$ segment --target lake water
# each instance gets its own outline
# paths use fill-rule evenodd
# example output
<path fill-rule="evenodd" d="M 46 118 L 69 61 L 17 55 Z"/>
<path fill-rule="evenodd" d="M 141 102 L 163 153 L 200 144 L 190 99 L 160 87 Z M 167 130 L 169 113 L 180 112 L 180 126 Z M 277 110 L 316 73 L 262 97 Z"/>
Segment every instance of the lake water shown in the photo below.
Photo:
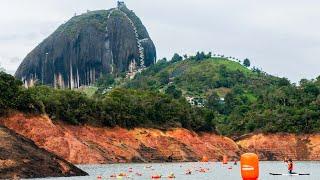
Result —
<path fill-rule="evenodd" d="M 110 176 L 114 174 L 118 174 L 122 172 L 127 174 L 130 177 L 122 179 L 135 179 L 139 180 L 150 179 L 152 175 L 160 174 L 163 176 L 168 176 L 172 171 L 175 175 L 177 180 L 210 180 L 214 179 L 219 180 L 234 180 L 241 179 L 240 173 L 239 162 L 236 166 L 231 163 L 227 165 L 223 165 L 218 162 L 210 162 L 208 163 L 161 163 L 139 164 L 116 164 L 94 165 L 79 165 L 79 167 L 91 175 L 90 176 L 82 177 L 58 178 L 46 178 L 46 180 L 50 179 L 57 180 L 73 180 L 96 179 L 100 176 L 104 179 L 112 179 Z M 283 180 L 298 180 L 302 179 L 315 180 L 320 180 L 320 162 L 295 162 L 294 167 L 294 171 L 300 173 L 310 173 L 310 176 L 273 176 L 269 175 L 270 172 L 275 173 L 287 173 L 287 166 L 282 162 L 260 162 L 260 180 L 272 180 L 276 179 Z M 186 175 L 185 172 L 187 169 L 192 169 L 192 175 Z M 200 168 L 209 170 L 206 172 L 199 172 Z M 135 173 L 143 174 L 139 176 Z M 165 180 L 169 178 L 161 178 Z"/>

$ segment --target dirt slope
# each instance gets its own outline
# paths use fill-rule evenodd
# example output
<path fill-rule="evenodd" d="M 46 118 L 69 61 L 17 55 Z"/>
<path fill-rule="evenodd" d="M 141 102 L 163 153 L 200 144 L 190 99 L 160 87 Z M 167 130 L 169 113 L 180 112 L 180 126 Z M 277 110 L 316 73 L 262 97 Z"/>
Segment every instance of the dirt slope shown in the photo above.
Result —
<path fill-rule="evenodd" d="M 320 160 L 320 134 L 310 134 L 298 135 L 292 134 L 279 133 L 275 134 L 258 134 L 252 135 L 238 141 L 236 142 L 242 150 L 248 152 L 253 152 L 258 153 L 261 159 L 266 160 L 282 160 L 285 158 L 291 158 L 295 160 Z"/>
<path fill-rule="evenodd" d="M 41 149 L 34 144 L 34 142 L 0 125 L 0 179 L 24 178 L 28 178 L 51 177 L 68 176 L 83 175 L 88 175 L 86 173 L 59 157 L 43 149 Z"/>
<path fill-rule="evenodd" d="M 249 135 L 238 140 L 236 142 L 228 138 L 210 133 L 203 133 L 199 134 L 185 129 L 173 129 L 166 131 L 162 131 L 154 129 L 138 128 L 131 130 L 120 128 L 100 128 L 89 126 L 74 126 L 65 124 L 61 122 L 53 122 L 46 116 L 28 116 L 18 113 L 9 117 L 0 119 L 1 124 L 28 138 L 32 139 L 37 145 L 64 158 L 72 163 L 81 164 L 109 163 L 122 162 L 152 162 L 175 161 L 196 161 L 201 160 L 204 155 L 210 160 L 220 160 L 225 154 L 232 158 L 237 157 L 244 152 L 257 152 L 262 160 L 282 160 L 286 157 L 298 160 L 320 160 L 320 134 L 299 135 L 279 133 L 275 134 L 259 134 Z"/>
<path fill-rule="evenodd" d="M 211 160 L 216 160 L 221 159 L 224 154 L 228 154 L 231 157 L 238 157 L 239 151 L 237 144 L 228 138 L 209 133 L 197 134 L 185 129 L 173 129 L 166 132 L 154 129 L 137 128 L 132 130 L 128 130 L 121 128 L 98 128 L 90 126 L 73 126 L 62 123 L 53 123 L 47 116 L 27 117 L 22 114 L 16 114 L 4 119 L 0 119 L 0 123 L 13 130 L 33 140 L 37 145 L 46 149 L 60 156 L 73 163 L 80 164 L 108 163 L 119 162 L 150 162 L 173 161 L 194 161 L 201 160 L 202 156 L 207 156 Z"/>

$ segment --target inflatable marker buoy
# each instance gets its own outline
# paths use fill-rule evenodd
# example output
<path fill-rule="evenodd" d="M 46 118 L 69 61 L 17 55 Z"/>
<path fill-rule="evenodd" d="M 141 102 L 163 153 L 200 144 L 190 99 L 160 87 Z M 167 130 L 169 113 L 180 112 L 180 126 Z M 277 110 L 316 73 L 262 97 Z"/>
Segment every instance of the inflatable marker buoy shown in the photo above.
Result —
<path fill-rule="evenodd" d="M 228 164 L 228 158 L 225 154 L 223 157 L 223 164 Z"/>
<path fill-rule="evenodd" d="M 161 175 L 155 175 L 150 178 L 154 179 L 160 179 L 161 177 Z"/>
<path fill-rule="evenodd" d="M 208 162 L 208 157 L 207 156 L 203 156 L 201 162 Z"/>
<path fill-rule="evenodd" d="M 257 155 L 253 153 L 247 153 L 242 155 L 240 160 L 241 166 L 240 165 L 241 171 L 241 173 L 243 180 L 257 180 L 259 176 L 259 160 Z"/>
<path fill-rule="evenodd" d="M 119 175 L 117 176 L 122 177 L 126 177 L 128 175 L 124 173 L 119 173 Z"/>
<path fill-rule="evenodd" d="M 97 179 L 102 179 L 102 176 L 97 176 Z"/>

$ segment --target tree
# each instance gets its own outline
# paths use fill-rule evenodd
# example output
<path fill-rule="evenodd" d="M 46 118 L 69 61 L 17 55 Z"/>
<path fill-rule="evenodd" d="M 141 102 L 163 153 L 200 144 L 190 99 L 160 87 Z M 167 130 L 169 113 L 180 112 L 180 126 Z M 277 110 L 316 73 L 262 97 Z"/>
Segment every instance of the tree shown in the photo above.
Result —
<path fill-rule="evenodd" d="M 197 52 L 195 58 L 195 59 L 199 61 L 205 59 L 206 57 L 205 53 L 203 52 Z"/>
<path fill-rule="evenodd" d="M 257 67 L 254 67 L 253 66 L 252 71 L 257 73 L 260 74 L 262 73 L 262 70 Z"/>
<path fill-rule="evenodd" d="M 220 98 L 216 92 L 212 92 L 208 97 L 206 104 L 207 107 L 214 110 L 219 111 L 221 107 L 222 103 L 221 105 Z"/>
<path fill-rule="evenodd" d="M 306 85 L 305 83 L 303 87 L 305 92 L 305 93 L 315 95 L 313 96 L 318 96 L 320 91 L 318 87 L 313 83 L 306 83 Z"/>
<path fill-rule="evenodd" d="M 160 62 L 167 62 L 167 58 L 165 57 L 157 61 L 157 63 Z"/>
<path fill-rule="evenodd" d="M 289 86 L 291 84 L 289 80 L 286 78 L 280 78 L 278 81 L 278 85 L 281 86 Z"/>
<path fill-rule="evenodd" d="M 22 82 L 18 80 L 17 80 L 12 76 L 4 72 L 0 72 L 0 109 L 15 108 L 16 106 L 16 102 L 15 102 L 17 98 L 18 97 L 22 87 Z"/>
<path fill-rule="evenodd" d="M 172 63 L 178 62 L 184 59 L 177 53 L 174 53 L 174 54 L 171 60 Z"/>
<path fill-rule="evenodd" d="M 206 56 L 206 58 L 211 58 L 212 56 L 212 52 L 209 52 Z"/>
<path fill-rule="evenodd" d="M 162 71 L 159 75 L 159 80 L 162 86 L 163 85 L 170 83 L 169 82 L 169 73 L 165 71 L 163 73 Z"/>
<path fill-rule="evenodd" d="M 316 79 L 316 82 L 319 83 L 320 81 L 320 77 L 319 75 Z"/>
<path fill-rule="evenodd" d="M 184 59 L 188 59 L 188 55 L 186 54 L 183 55 Z"/>
<path fill-rule="evenodd" d="M 107 75 L 105 75 L 98 79 L 96 83 L 96 86 L 100 87 L 107 88 L 112 85 L 115 81 L 113 76 L 109 74 Z"/>
<path fill-rule="evenodd" d="M 165 93 L 171 96 L 176 99 L 179 99 L 182 95 L 182 91 L 177 89 L 175 85 L 170 85 L 165 91 Z"/>
<path fill-rule="evenodd" d="M 245 60 L 244 58 L 243 65 L 246 67 L 250 67 L 251 63 L 250 65 L 250 61 L 247 57 Z"/>

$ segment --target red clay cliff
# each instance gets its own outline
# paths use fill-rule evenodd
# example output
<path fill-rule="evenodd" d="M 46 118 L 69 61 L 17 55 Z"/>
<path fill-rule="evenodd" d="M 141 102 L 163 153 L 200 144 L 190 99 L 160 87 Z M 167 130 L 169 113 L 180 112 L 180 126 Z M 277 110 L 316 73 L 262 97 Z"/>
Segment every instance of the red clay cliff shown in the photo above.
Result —
<path fill-rule="evenodd" d="M 319 154 L 320 150 L 320 135 L 266 134 L 261 134 L 251 135 L 241 139 L 236 142 L 229 138 L 217 135 L 213 133 L 197 133 L 185 129 L 179 128 L 172 129 L 165 131 L 155 129 L 137 128 L 130 130 L 119 128 L 102 128 L 85 125 L 83 126 L 75 126 L 66 124 L 62 122 L 52 121 L 46 116 L 28 116 L 19 113 L 0 119 L 1 124 L 28 138 L 32 139 L 38 146 L 56 154 L 73 163 L 80 164 L 112 163 L 123 162 L 157 162 L 172 161 L 176 162 L 189 161 L 200 161 L 204 156 L 212 161 L 221 160 L 224 155 L 228 155 L 229 159 L 238 158 L 241 153 L 246 152 L 257 152 L 262 160 L 282 160 L 287 157 L 299 160 L 320 160 Z"/>

